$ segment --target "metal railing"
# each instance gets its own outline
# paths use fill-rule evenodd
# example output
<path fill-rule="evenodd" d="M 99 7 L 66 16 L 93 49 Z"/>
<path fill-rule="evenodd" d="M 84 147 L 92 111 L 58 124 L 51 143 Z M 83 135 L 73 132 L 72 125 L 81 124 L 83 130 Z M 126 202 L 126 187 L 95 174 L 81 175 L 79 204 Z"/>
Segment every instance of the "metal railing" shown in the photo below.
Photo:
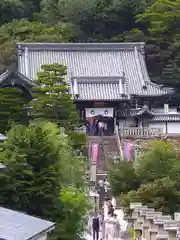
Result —
<path fill-rule="evenodd" d="M 120 137 L 148 137 L 161 136 L 163 132 L 163 129 L 161 128 L 157 128 L 141 127 L 129 127 L 125 128 L 119 128 Z"/>

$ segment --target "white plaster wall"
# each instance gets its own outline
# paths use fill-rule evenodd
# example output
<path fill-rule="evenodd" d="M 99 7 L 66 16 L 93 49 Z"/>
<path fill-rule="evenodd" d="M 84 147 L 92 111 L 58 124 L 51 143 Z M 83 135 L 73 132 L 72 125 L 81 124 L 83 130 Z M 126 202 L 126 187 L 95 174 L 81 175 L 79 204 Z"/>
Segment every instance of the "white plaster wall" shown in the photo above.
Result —
<path fill-rule="evenodd" d="M 164 113 L 164 108 L 153 108 L 153 113 L 165 114 Z M 176 112 L 176 108 L 169 108 L 169 112 Z"/>
<path fill-rule="evenodd" d="M 167 133 L 166 132 L 166 124 L 163 122 L 159 122 L 157 123 L 151 123 L 149 124 L 149 128 L 162 128 L 163 130 L 163 134 Z"/>
<path fill-rule="evenodd" d="M 47 234 L 45 234 L 41 236 L 36 240 L 46 240 L 47 238 Z"/>
<path fill-rule="evenodd" d="M 167 125 L 167 132 L 171 134 L 180 134 L 180 122 L 168 122 Z"/>

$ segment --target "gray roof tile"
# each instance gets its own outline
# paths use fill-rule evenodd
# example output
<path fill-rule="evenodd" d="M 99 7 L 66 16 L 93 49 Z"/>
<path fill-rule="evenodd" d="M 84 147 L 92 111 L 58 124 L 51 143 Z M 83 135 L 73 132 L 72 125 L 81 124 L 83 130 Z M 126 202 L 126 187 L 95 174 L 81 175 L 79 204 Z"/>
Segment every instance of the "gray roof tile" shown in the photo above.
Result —
<path fill-rule="evenodd" d="M 132 109 L 120 111 L 118 112 L 119 116 L 123 118 L 134 117 L 142 116 L 144 114 L 148 114 L 149 116 L 149 121 L 154 122 L 175 122 L 180 121 L 180 113 L 170 113 L 170 112 L 166 114 L 160 114 L 154 113 L 148 109 L 148 108 L 146 105 L 141 108 L 136 109 Z"/>
<path fill-rule="evenodd" d="M 30 86 L 34 86 L 36 85 L 35 82 L 33 82 L 28 78 L 24 75 L 19 72 L 19 71 L 8 70 L 6 71 L 2 74 L 0 76 L 0 87 L 11 84 L 8 82 L 7 81 L 8 78 L 12 79 L 11 80 L 17 77 L 20 82 L 18 83 L 25 85 L 23 84 Z M 17 80 L 16 78 L 15 81 Z"/>
<path fill-rule="evenodd" d="M 74 85 L 74 80 L 78 81 L 77 82 L 77 90 L 78 96 L 75 100 L 85 100 L 83 101 L 90 100 L 102 100 L 107 101 L 107 100 L 111 101 L 115 100 L 126 99 L 127 96 L 125 96 L 124 92 L 120 87 L 119 81 L 123 80 L 119 77 L 98 77 L 100 78 L 94 77 L 78 77 L 73 79 L 72 80 L 72 85 Z"/>
<path fill-rule="evenodd" d="M 71 86 L 71 77 L 78 77 L 112 77 L 117 76 L 121 77 L 123 72 L 125 79 L 125 85 L 129 92 L 123 92 L 128 95 L 154 96 L 168 94 L 173 92 L 172 89 L 164 88 L 162 86 L 158 86 L 150 81 L 146 67 L 144 56 L 144 43 L 97 43 L 93 44 L 79 43 L 57 44 L 19 43 L 17 46 L 19 69 L 20 72 L 31 79 L 35 79 L 38 71 L 39 71 L 42 64 L 59 63 L 66 65 L 68 68 L 67 79 Z M 105 95 L 104 90 L 106 93 L 108 84 L 103 83 L 98 86 L 95 84 L 89 88 L 87 94 L 89 96 L 82 96 L 85 98 L 96 96 L 95 88 L 97 92 L 96 85 L 100 93 L 104 93 L 98 98 L 103 99 Z M 112 95 L 107 92 L 107 97 L 116 96 L 117 94 L 113 86 L 112 91 L 115 91 Z M 81 88 L 84 87 L 87 91 L 87 85 L 85 86 L 81 83 Z M 28 55 L 28 61 L 26 61 L 25 55 Z M 25 49 L 29 51 L 25 54 Z M 28 64 L 28 72 L 27 69 L 26 64 Z"/>
<path fill-rule="evenodd" d="M 120 117 L 128 117 L 141 116 L 145 114 L 151 116 L 153 116 L 154 115 L 152 111 L 150 111 L 147 105 L 145 105 L 141 108 L 134 109 L 124 110 L 122 111 L 121 109 L 118 113 Z"/>
<path fill-rule="evenodd" d="M 47 221 L 34 217 L 21 213 L 4 208 L 0 207 L 0 239 L 11 240 L 27 240 L 43 232 L 47 232 L 53 229 L 54 223 Z"/>
<path fill-rule="evenodd" d="M 180 114 L 164 114 L 160 115 L 154 115 L 152 119 L 152 121 L 161 122 L 179 122 L 180 120 Z"/>

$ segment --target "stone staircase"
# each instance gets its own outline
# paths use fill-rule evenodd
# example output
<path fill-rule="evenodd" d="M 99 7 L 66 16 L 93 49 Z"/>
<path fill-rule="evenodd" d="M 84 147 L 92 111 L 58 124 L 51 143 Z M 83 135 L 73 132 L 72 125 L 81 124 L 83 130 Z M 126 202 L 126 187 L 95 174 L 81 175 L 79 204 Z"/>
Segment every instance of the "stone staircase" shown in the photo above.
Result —
<path fill-rule="evenodd" d="M 89 136 L 88 139 L 88 144 L 90 147 L 92 143 L 98 143 L 100 146 L 100 153 L 99 160 L 97 166 L 97 174 L 100 174 L 101 176 L 108 171 L 108 169 L 113 163 L 113 157 L 118 156 L 119 156 L 119 150 L 116 138 L 116 136 Z"/>

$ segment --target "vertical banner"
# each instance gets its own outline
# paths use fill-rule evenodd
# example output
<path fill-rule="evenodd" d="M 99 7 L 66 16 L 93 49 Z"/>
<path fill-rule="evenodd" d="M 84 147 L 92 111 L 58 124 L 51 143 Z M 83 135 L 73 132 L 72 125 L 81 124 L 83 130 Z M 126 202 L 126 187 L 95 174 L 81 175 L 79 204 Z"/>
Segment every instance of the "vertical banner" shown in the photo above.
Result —
<path fill-rule="evenodd" d="M 124 158 L 126 161 L 130 161 L 133 160 L 134 156 L 134 144 L 132 142 L 128 141 L 124 142 Z"/>
<path fill-rule="evenodd" d="M 91 143 L 91 163 L 93 163 L 97 164 L 99 159 L 99 149 L 100 147 L 98 143 Z"/>
<path fill-rule="evenodd" d="M 169 105 L 168 104 L 164 104 L 164 114 L 168 114 L 169 110 Z"/>

